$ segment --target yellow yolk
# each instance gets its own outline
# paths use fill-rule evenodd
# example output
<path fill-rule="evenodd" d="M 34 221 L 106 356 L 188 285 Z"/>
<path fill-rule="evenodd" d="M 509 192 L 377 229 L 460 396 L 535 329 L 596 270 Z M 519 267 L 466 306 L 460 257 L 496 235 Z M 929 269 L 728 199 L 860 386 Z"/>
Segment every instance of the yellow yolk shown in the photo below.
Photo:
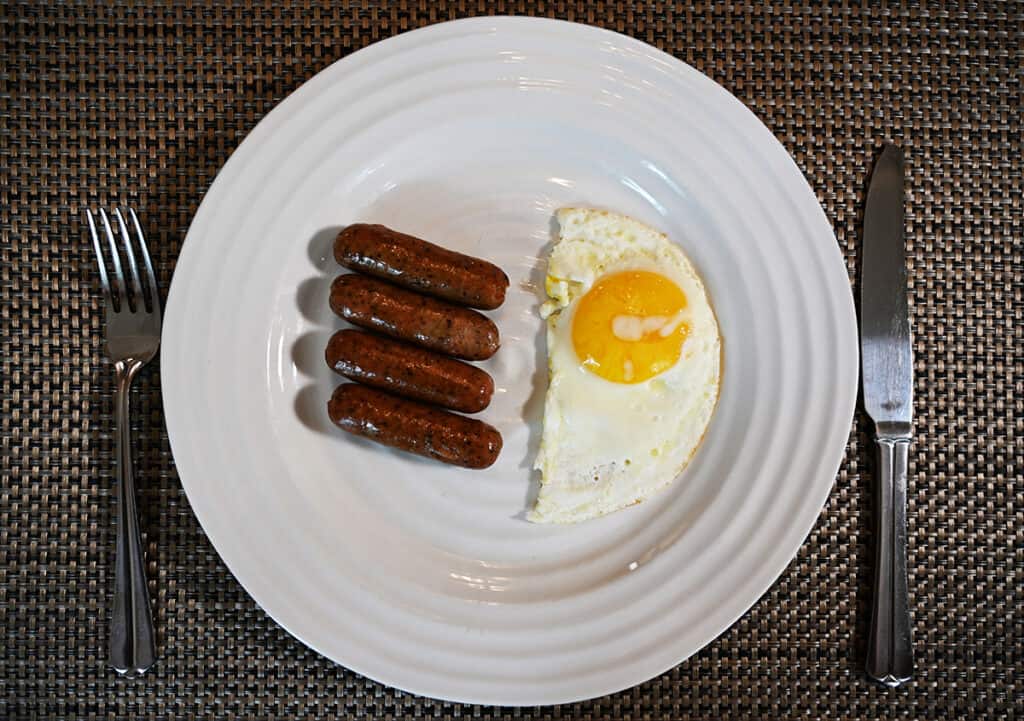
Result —
<path fill-rule="evenodd" d="M 572 326 L 572 337 L 575 351 L 583 366 L 599 376 L 615 383 L 637 383 L 642 382 L 672 367 L 678 360 L 689 329 L 684 318 L 687 301 L 685 294 L 675 283 L 656 273 L 647 271 L 624 271 L 601 278 L 580 300 Z"/>

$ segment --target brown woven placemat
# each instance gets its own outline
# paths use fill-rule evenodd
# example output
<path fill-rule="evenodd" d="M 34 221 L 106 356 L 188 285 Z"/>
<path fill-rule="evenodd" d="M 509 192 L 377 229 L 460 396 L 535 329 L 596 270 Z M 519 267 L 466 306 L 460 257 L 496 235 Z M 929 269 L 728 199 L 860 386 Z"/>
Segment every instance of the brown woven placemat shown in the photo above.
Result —
<path fill-rule="evenodd" d="M 1021 54 L 1024 8 L 1020 3 L 826 4 L 796 7 L 740 2 L 698 5 L 560 0 L 354 2 L 327 7 L 317 1 L 217 4 L 188 0 L 119 8 L 110 3 L 44 5 L 9 1 L 0 6 L 0 457 L 0 718 L 570 718 L 595 719 L 726 718 L 1024 718 L 1024 597 L 1024 251 L 1022 247 Z M 141 680 L 119 679 L 103 666 L 113 540 L 111 376 L 101 353 L 101 307 L 79 214 L 82 206 L 131 202 L 143 215 L 164 290 L 189 223 L 217 170 L 254 124 L 284 96 L 330 62 L 372 42 L 431 22 L 484 13 L 549 15 L 600 25 L 650 42 L 701 69 L 748 104 L 793 154 L 826 209 L 854 277 L 866 168 L 883 138 L 902 143 L 909 159 L 909 210 L 907 217 L 917 376 L 917 439 L 911 465 L 909 566 L 918 671 L 909 687 L 892 692 L 869 684 L 862 673 L 872 555 L 870 445 L 859 415 L 833 495 L 797 558 L 761 601 L 717 641 L 669 673 L 626 692 L 573 706 L 520 710 L 452 705 L 396 692 L 334 665 L 296 642 L 260 611 L 223 566 L 191 513 L 175 472 L 161 418 L 158 364 L 136 382 L 134 427 L 146 550 L 161 646 L 159 664 Z"/>

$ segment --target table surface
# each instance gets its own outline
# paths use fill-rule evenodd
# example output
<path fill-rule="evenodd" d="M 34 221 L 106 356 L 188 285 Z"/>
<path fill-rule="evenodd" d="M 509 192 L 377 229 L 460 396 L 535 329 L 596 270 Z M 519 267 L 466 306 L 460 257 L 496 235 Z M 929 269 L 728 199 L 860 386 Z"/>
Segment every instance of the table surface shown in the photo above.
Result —
<path fill-rule="evenodd" d="M 1024 718 L 1024 360 L 1022 212 L 1021 75 L 1024 4 L 993 2 L 800 6 L 738 2 L 697 4 L 504 0 L 350 2 L 324 8 L 318 1 L 208 4 L 176 0 L 114 10 L 111 3 L 52 5 L 8 1 L 0 10 L 0 457 L 0 718 L 251 717 L 304 718 L 823 718 Z M 119 679 L 103 665 L 113 549 L 112 375 L 102 355 L 101 304 L 80 209 L 130 202 L 144 218 L 162 286 L 166 290 L 189 222 L 219 168 L 251 128 L 280 100 L 327 64 L 379 39 L 435 21 L 489 13 L 554 16 L 599 25 L 647 41 L 700 69 L 744 101 L 790 150 L 831 220 L 854 279 L 866 172 L 883 139 L 904 145 L 908 169 L 907 241 L 916 364 L 917 438 L 910 465 L 908 566 L 918 675 L 908 687 L 888 691 L 862 677 L 873 551 L 869 427 L 859 413 L 832 495 L 796 559 L 759 602 L 717 640 L 679 667 L 636 688 L 586 703 L 523 710 L 462 706 L 415 697 L 364 679 L 302 647 L 262 612 L 231 576 L 201 531 L 180 488 L 162 421 L 157 363 L 138 380 L 133 424 L 148 569 L 161 649 L 158 666 L 140 680 Z"/>

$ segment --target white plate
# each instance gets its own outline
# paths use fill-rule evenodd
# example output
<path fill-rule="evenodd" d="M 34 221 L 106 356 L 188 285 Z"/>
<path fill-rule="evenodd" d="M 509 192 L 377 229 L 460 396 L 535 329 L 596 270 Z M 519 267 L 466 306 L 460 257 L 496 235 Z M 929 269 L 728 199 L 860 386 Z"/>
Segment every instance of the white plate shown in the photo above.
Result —
<path fill-rule="evenodd" d="M 547 20 L 486 18 L 437 25 L 381 42 L 329 66 L 284 101 L 251 132 L 217 177 L 193 221 L 175 273 L 165 320 L 161 361 L 167 426 L 182 483 L 206 533 L 235 576 L 274 620 L 312 648 L 359 673 L 415 693 L 458 701 L 522 705 L 573 701 L 623 689 L 660 674 L 706 645 L 753 604 L 792 559 L 826 499 L 844 451 L 856 395 L 857 357 L 854 310 L 845 268 L 827 220 L 798 169 L 769 131 L 735 98 L 695 69 L 636 40 L 594 28 Z M 719 318 L 725 346 L 722 397 L 703 445 L 681 479 L 646 504 L 575 527 L 543 527 L 524 522 L 546 383 L 538 290 L 555 208 L 569 204 L 600 206 L 633 215 L 669 233 L 701 269 Z M 324 406 L 336 382 L 321 358 L 328 336 L 342 324 L 327 309 L 327 288 L 337 268 L 329 250 L 337 228 L 354 221 L 380 222 L 501 264 L 513 281 L 506 304 L 493 315 L 503 334 L 503 349 L 486 365 L 499 390 L 482 417 L 500 428 L 506 444 L 497 464 L 485 472 L 459 470 L 364 443 L 334 430 Z"/>

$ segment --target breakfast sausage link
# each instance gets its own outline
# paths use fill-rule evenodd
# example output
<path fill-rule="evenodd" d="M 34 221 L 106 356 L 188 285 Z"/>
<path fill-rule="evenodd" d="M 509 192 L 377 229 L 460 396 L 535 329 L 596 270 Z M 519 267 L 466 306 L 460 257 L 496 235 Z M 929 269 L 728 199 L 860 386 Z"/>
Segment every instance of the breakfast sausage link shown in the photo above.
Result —
<path fill-rule="evenodd" d="M 490 375 L 475 366 L 401 342 L 354 329 L 345 329 L 335 333 L 329 341 L 325 353 L 327 364 L 336 372 L 352 380 L 404 396 L 468 413 L 476 413 L 487 407 L 493 394 L 494 384 Z"/>
<path fill-rule="evenodd" d="M 342 266 L 387 280 L 413 290 L 453 302 L 487 310 L 495 309 L 503 303 L 509 283 L 507 275 L 495 265 L 487 261 L 452 251 L 416 237 L 395 231 L 385 226 L 359 223 L 348 226 L 338 234 L 334 246 L 335 259 Z"/>
<path fill-rule="evenodd" d="M 476 469 L 486 468 L 494 463 L 502 449 L 502 437 L 495 428 L 479 420 L 466 417 L 354 383 L 347 383 L 339 386 L 334 392 L 328 404 L 328 412 L 332 421 L 343 430 L 375 441 L 379 443 L 451 464 Z"/>
<path fill-rule="evenodd" d="M 386 335 L 415 343 L 425 348 L 468 360 L 481 360 L 491 357 L 499 348 L 499 335 L 497 327 L 490 319 L 475 311 L 395 286 L 387 282 L 357 274 L 344 274 L 335 279 L 331 287 L 330 304 L 335 313 L 355 325 L 378 331 Z"/>

